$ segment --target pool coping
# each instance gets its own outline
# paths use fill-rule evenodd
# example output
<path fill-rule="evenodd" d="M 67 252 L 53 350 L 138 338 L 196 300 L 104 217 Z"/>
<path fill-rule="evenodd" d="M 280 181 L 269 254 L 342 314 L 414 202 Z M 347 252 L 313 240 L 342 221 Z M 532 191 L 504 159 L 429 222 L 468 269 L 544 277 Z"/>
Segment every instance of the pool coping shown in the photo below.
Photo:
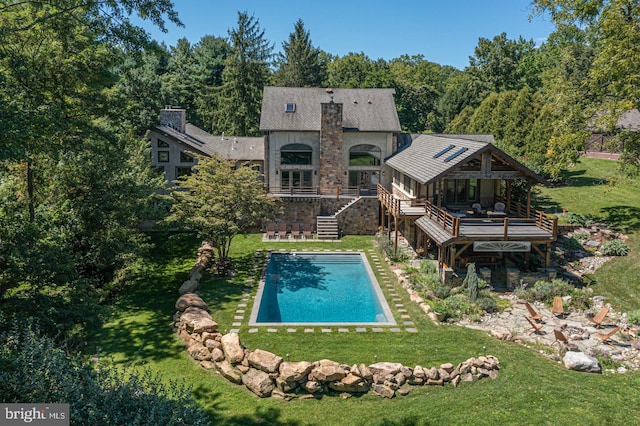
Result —
<path fill-rule="evenodd" d="M 251 327 L 293 327 L 293 326 L 306 327 L 386 327 L 398 325 L 392 312 L 388 302 L 376 277 L 365 253 L 361 252 L 326 251 L 322 252 L 312 251 L 281 251 L 269 250 L 266 255 L 257 292 L 254 299 L 251 313 L 248 324 Z M 256 322 L 262 300 L 268 265 L 272 253 L 282 254 L 311 255 L 323 255 L 340 254 L 359 255 L 370 279 L 371 284 L 380 304 L 387 321 L 383 322 Z"/>

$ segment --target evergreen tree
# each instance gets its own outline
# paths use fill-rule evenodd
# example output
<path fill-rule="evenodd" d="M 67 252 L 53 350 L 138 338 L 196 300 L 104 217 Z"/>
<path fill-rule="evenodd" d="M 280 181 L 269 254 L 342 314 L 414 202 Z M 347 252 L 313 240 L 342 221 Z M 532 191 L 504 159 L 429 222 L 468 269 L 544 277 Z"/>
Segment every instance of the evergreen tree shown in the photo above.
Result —
<path fill-rule="evenodd" d="M 310 38 L 309 31 L 305 30 L 303 19 L 298 19 L 294 26 L 294 32 L 289 34 L 289 40 L 282 43 L 283 52 L 279 54 L 276 62 L 278 69 L 273 77 L 276 85 L 288 87 L 319 87 L 323 79 L 319 55 L 319 49 L 313 47 Z"/>
<path fill-rule="evenodd" d="M 225 61 L 225 66 L 222 76 L 223 82 L 220 91 L 218 115 L 215 128 L 217 132 L 242 136 L 258 135 L 263 87 L 269 83 L 270 77 L 269 62 L 272 56 L 273 47 L 264 37 L 264 31 L 260 28 L 258 20 L 244 12 L 238 12 L 238 27 L 229 30 L 231 48 Z"/>

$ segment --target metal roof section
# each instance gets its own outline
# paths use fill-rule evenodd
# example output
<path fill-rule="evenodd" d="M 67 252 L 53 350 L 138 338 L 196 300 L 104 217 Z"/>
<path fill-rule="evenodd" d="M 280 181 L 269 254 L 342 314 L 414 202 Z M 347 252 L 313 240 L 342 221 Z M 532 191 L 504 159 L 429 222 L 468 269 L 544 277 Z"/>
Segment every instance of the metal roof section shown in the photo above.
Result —
<path fill-rule="evenodd" d="M 489 150 L 509 164 L 516 170 L 526 177 L 546 185 L 547 181 L 498 148 L 493 143 L 493 135 L 457 135 L 423 134 L 414 139 L 408 146 L 386 159 L 385 163 L 392 168 L 412 178 L 421 184 L 427 184 L 441 178 L 459 166 L 475 158 L 479 158 L 483 152 Z"/>
<path fill-rule="evenodd" d="M 353 131 L 370 132 L 394 132 L 399 133 L 401 129 L 394 99 L 395 89 L 341 89 L 319 88 L 276 87 L 268 86 L 264 88 L 260 123 L 260 131 L 320 131 L 321 119 L 321 104 L 333 102 L 343 104 L 343 128 Z M 287 105 L 293 105 L 293 111 Z"/>

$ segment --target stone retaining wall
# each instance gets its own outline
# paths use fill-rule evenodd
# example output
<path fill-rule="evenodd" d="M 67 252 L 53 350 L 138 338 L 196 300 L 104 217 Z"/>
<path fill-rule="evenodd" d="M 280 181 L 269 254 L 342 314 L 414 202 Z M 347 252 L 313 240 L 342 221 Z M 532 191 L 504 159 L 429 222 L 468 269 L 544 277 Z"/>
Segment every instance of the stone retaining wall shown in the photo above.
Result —
<path fill-rule="evenodd" d="M 412 387 L 424 385 L 442 386 L 449 383 L 457 387 L 461 382 L 488 377 L 494 379 L 498 377 L 499 360 L 491 355 L 472 358 L 456 365 L 446 363 L 428 368 L 418 365 L 412 368 L 394 362 L 378 362 L 368 366 L 363 363 L 350 366 L 326 359 L 315 361 L 284 361 L 281 356 L 260 349 L 250 350 L 243 346 L 237 333 L 222 334 L 218 330 L 218 325 L 211 316 L 207 305 L 196 292 L 203 270 L 213 257 L 213 250 L 204 242 L 198 252 L 198 259 L 187 280 L 180 288 L 181 295 L 175 305 L 174 325 L 190 356 L 208 370 L 215 370 L 229 381 L 244 386 L 260 397 L 271 397 L 289 400 L 294 398 L 303 399 L 318 398 L 326 394 L 339 394 L 344 397 L 371 392 L 385 398 L 408 394 Z"/>

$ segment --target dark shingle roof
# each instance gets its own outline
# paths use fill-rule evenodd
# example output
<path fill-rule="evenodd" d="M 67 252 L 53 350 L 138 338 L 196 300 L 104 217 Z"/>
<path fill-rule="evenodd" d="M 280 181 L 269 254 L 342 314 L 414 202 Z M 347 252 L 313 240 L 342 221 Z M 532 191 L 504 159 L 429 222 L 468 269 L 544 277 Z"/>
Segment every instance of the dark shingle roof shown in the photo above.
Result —
<path fill-rule="evenodd" d="M 241 137 L 227 136 L 213 135 L 191 124 L 187 123 L 185 133 L 179 132 L 172 128 L 167 126 L 154 126 L 157 131 L 167 134 L 177 140 L 194 149 L 196 152 L 210 156 L 216 153 L 220 154 L 223 159 L 241 161 L 264 161 L 264 137 Z"/>
<path fill-rule="evenodd" d="M 261 131 L 320 131 L 321 110 L 320 105 L 331 101 L 343 104 L 343 128 L 356 129 L 360 131 L 400 132 L 400 125 L 393 97 L 395 89 L 333 89 L 329 92 L 323 88 L 268 87 L 264 88 L 260 126 Z M 285 106 L 289 103 L 295 104 L 295 112 L 285 112 Z"/>
<path fill-rule="evenodd" d="M 462 164 L 480 156 L 485 150 L 491 150 L 525 176 L 542 183 L 547 183 L 544 179 L 492 144 L 493 136 L 489 135 L 440 135 L 428 134 L 419 136 L 406 147 L 388 158 L 386 164 L 417 181 L 422 184 L 430 183 L 442 177 Z"/>

